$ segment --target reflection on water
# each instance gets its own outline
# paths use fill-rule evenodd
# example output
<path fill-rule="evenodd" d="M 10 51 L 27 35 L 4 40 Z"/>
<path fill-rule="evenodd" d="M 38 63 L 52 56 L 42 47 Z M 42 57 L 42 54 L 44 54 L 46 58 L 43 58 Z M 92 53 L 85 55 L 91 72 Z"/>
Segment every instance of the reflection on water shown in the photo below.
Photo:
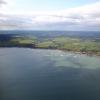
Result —
<path fill-rule="evenodd" d="M 61 66 L 68 67 L 81 68 L 79 67 L 84 68 L 95 69 L 100 67 L 100 58 L 96 57 L 92 57 L 90 56 L 77 54 L 71 53 L 60 51 L 55 51 L 55 53 L 53 52 L 49 54 L 49 52 L 47 56 L 53 60 L 54 62 L 55 60 L 55 66 Z"/>
<path fill-rule="evenodd" d="M 16 48 L 1 48 L 0 51 L 0 100 L 100 100 L 100 58 L 96 57 L 90 57 L 85 55 L 81 55 L 72 53 L 64 52 L 57 50 L 36 50 L 32 49 Z"/>

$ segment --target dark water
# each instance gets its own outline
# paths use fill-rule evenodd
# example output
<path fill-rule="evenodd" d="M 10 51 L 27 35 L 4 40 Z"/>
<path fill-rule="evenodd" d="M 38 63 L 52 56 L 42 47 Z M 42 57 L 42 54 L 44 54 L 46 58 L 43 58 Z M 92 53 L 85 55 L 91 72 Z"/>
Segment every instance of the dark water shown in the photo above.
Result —
<path fill-rule="evenodd" d="M 72 53 L 64 52 L 57 50 L 36 50 L 32 49 L 16 48 L 0 48 L 0 100 L 100 100 L 100 58 L 96 57 L 90 57 L 85 55 L 81 55 Z"/>

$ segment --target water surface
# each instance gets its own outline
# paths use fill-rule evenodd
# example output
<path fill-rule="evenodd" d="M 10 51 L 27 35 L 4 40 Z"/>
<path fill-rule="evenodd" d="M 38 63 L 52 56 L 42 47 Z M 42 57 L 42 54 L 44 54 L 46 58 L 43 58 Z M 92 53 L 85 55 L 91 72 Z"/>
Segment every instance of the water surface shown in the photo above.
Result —
<path fill-rule="evenodd" d="M 57 50 L 42 50 L 36 49 L 16 48 L 0 48 L 0 100 L 100 100 L 100 58 L 98 57 L 94 57 L 66 52 L 61 51 Z"/>

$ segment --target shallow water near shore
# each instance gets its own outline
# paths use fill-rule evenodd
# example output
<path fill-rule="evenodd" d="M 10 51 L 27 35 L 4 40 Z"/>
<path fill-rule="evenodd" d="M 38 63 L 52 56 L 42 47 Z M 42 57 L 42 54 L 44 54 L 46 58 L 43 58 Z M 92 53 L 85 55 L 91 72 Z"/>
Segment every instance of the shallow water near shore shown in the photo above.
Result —
<path fill-rule="evenodd" d="M 58 50 L 42 50 L 38 49 L 20 48 L 0 48 L 0 100 L 100 100 L 100 57 L 90 56 L 77 54 L 69 52 L 65 52 Z"/>

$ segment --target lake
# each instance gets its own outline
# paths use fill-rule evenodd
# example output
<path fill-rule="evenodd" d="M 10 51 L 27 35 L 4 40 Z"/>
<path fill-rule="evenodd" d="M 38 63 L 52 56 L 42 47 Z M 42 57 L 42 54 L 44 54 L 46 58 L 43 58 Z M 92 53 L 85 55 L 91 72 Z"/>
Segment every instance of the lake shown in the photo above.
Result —
<path fill-rule="evenodd" d="M 38 49 L 20 48 L 0 48 L 0 100 L 100 100 L 100 58 L 95 56 L 90 56 L 77 54 L 70 52 L 66 52 L 58 50 L 42 50 Z"/>

